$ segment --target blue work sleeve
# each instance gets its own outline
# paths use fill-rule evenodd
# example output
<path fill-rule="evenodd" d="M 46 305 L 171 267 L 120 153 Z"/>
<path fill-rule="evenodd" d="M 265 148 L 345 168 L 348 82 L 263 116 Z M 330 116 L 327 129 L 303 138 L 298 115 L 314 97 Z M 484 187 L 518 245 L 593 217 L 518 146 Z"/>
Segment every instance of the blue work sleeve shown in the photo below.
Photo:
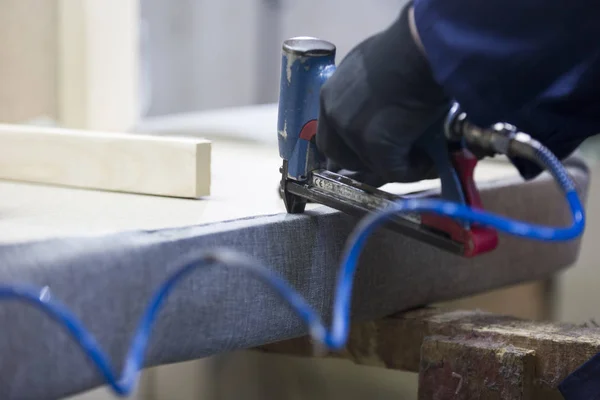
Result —
<path fill-rule="evenodd" d="M 460 103 L 474 123 L 488 125 L 498 122 L 508 122 L 541 141 L 560 158 L 568 157 L 587 137 L 600 133 L 600 31 L 600 4 L 589 0 L 524 0 L 520 1 L 478 0 L 414 0 L 415 23 L 436 80 L 443 86 L 448 95 Z M 517 161 L 516 165 L 526 178 L 536 176 L 540 171 L 531 165 Z"/>

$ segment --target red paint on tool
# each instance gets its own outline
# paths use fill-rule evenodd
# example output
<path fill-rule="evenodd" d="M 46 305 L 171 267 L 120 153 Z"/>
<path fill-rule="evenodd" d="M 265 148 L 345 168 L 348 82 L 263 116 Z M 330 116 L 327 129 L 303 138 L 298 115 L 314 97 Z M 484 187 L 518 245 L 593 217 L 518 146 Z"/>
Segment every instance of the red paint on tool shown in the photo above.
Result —
<path fill-rule="evenodd" d="M 310 120 L 305 124 L 301 130 L 299 137 L 304 140 L 311 141 L 314 136 L 316 135 L 317 129 L 317 120 Z"/>
<path fill-rule="evenodd" d="M 474 171 L 478 161 L 476 157 L 466 149 L 461 150 L 451 154 L 453 165 L 459 175 L 459 179 L 466 199 L 467 204 L 473 208 L 482 210 L 483 206 L 474 179 Z"/>
<path fill-rule="evenodd" d="M 422 223 L 426 225 L 446 233 L 454 240 L 464 244 L 464 257 L 471 257 L 494 250 L 498 244 L 498 235 L 497 230 L 472 223 L 470 229 L 466 229 L 454 220 L 448 217 L 429 214 L 422 215 Z M 475 209 L 483 210 L 483 205 L 474 180 L 474 170 L 478 161 L 476 157 L 465 148 L 452 154 L 452 162 L 458 174 L 467 205 Z"/>

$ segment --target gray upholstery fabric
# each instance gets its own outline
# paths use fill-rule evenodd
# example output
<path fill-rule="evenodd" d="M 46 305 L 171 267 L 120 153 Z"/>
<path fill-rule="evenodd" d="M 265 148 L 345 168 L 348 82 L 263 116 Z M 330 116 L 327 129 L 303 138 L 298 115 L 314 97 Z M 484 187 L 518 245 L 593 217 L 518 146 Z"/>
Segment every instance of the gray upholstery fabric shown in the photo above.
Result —
<path fill-rule="evenodd" d="M 332 289 L 344 241 L 357 220 L 326 208 L 322 207 L 305 215 L 270 215 L 207 225 L 154 231 L 135 231 L 96 237 L 48 240 L 40 242 L 0 246 L 0 282 L 17 282 L 50 287 L 53 296 L 65 303 L 79 316 L 120 370 L 133 331 L 153 291 L 173 271 L 178 259 L 193 249 L 226 246 L 248 253 L 270 265 L 296 287 L 326 319 L 329 315 Z M 546 277 L 574 262 L 579 251 L 579 241 L 559 244 L 549 244 L 501 236 L 500 248 L 491 254 L 469 260 L 447 254 L 391 232 L 378 231 L 369 242 L 357 272 L 353 304 L 353 317 L 358 320 L 371 319 L 416 306 L 472 294 L 516 283 Z M 198 271 L 183 282 L 168 299 L 155 326 L 147 355 L 146 366 L 182 361 L 298 336 L 306 333 L 298 318 L 267 288 L 241 271 L 223 268 L 208 268 Z M 63 330 L 36 309 L 20 304 L 2 302 L 0 308 L 0 399 L 39 399 L 60 397 L 100 385 L 104 381 Z M 545 175 L 535 181 L 524 183 L 519 180 L 497 182 L 480 186 L 484 203 L 489 210 L 534 222 L 561 225 L 569 222 L 564 201 L 550 178 Z M 583 165 L 575 163 L 570 168 L 585 199 L 588 186 L 588 172 Z"/>

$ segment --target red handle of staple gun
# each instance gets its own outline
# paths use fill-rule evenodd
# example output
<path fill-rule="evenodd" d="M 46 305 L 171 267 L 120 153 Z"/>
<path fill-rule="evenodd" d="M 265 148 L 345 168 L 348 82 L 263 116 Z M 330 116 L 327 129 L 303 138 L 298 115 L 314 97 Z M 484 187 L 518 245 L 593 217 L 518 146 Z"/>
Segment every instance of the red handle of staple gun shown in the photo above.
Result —
<path fill-rule="evenodd" d="M 471 257 L 494 250 L 498 244 L 498 234 L 496 230 L 488 227 L 472 224 L 467 228 L 458 222 L 448 217 L 429 214 L 422 215 L 422 223 L 426 225 L 449 234 L 453 240 L 463 243 L 464 247 L 464 257 Z M 451 161 L 459 177 L 462 190 L 464 194 L 467 205 L 475 209 L 483 209 L 483 205 L 476 185 L 474 179 L 474 171 L 478 161 L 476 157 L 469 151 L 465 147 L 451 154 Z"/>

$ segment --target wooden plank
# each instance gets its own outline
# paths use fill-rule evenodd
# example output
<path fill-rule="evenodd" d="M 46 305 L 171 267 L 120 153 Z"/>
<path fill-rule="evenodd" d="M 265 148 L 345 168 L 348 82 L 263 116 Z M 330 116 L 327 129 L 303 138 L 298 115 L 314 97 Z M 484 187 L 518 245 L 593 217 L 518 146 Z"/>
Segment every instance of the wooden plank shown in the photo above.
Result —
<path fill-rule="evenodd" d="M 136 134 L 37 127 L 33 126 L 2 124 L 0 128 L 0 178 L 4 179 L 114 191 L 189 198 L 197 198 L 210 195 L 210 168 L 211 142 L 202 138 L 164 137 Z"/>
<path fill-rule="evenodd" d="M 60 125 L 67 128 L 107 130 L 118 131 L 131 129 L 139 117 L 139 65 L 140 61 L 139 36 L 139 0 L 78 0 L 58 0 L 57 5 L 58 78 L 58 117 Z"/>

